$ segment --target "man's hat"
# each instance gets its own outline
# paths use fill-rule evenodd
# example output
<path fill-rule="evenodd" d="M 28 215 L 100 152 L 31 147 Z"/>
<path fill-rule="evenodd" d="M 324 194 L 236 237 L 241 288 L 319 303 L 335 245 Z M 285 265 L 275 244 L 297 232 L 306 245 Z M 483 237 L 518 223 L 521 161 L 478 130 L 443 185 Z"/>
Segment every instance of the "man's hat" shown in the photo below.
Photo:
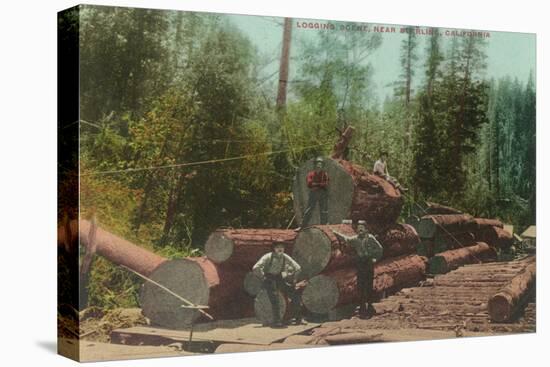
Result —
<path fill-rule="evenodd" d="M 276 248 L 277 247 L 286 247 L 286 243 L 281 241 L 273 241 L 272 244 L 272 249 Z"/>
<path fill-rule="evenodd" d="M 380 152 L 380 156 L 383 155 L 388 155 L 388 152 L 385 150 L 381 150 Z"/>
<path fill-rule="evenodd" d="M 316 163 L 321 162 L 321 163 L 324 162 L 324 161 L 323 157 L 320 156 L 316 158 L 315 161 Z"/>

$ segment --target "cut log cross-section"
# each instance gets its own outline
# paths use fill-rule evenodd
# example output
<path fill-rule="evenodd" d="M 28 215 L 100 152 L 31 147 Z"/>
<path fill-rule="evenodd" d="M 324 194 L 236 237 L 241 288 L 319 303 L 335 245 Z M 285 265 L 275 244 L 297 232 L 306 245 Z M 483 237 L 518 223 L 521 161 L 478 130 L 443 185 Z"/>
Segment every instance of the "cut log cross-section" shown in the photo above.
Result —
<path fill-rule="evenodd" d="M 358 302 L 359 298 L 357 286 L 357 275 L 355 267 L 346 267 L 314 276 L 306 286 L 302 295 L 302 302 L 308 311 L 320 314 L 325 314 L 336 308 Z M 374 270 L 375 275 L 373 285 L 375 293 L 379 296 L 384 292 L 391 292 L 400 288 L 414 285 L 425 278 L 427 258 L 416 255 L 409 255 L 383 260 L 377 263 Z"/>
<path fill-rule="evenodd" d="M 536 279 L 536 266 L 535 257 L 533 257 L 531 261 L 522 272 L 517 275 L 503 288 L 489 299 L 488 306 L 488 310 L 491 320 L 498 322 L 509 322 L 518 311 L 527 301 L 531 292 L 534 288 Z"/>
<path fill-rule="evenodd" d="M 477 224 L 472 216 L 465 214 L 450 214 L 448 215 L 430 215 L 422 217 L 418 226 L 418 234 L 423 238 L 432 238 L 437 234 L 446 234 L 466 232 L 475 232 L 477 229 Z"/>
<path fill-rule="evenodd" d="M 389 182 L 383 178 L 367 172 L 365 168 L 341 159 L 325 158 L 324 169 L 328 174 L 329 178 L 328 193 L 328 224 L 340 224 L 344 219 L 361 220 L 366 220 L 368 229 L 373 232 L 378 232 L 380 227 L 395 223 L 400 214 L 404 199 L 399 191 Z M 309 191 L 306 181 L 307 173 L 314 168 L 314 162 L 312 158 L 300 166 L 297 171 L 293 185 L 294 206 L 297 222 L 301 224 L 303 215 L 308 203 Z M 320 224 L 318 204 L 313 210 L 311 224 Z"/>
<path fill-rule="evenodd" d="M 383 248 L 383 258 L 386 258 L 410 254 L 414 253 L 420 241 L 420 239 L 414 227 L 408 224 L 394 224 L 378 235 L 376 236 Z"/>
<path fill-rule="evenodd" d="M 151 274 L 151 279 L 157 282 L 196 305 L 205 305 L 210 307 L 206 311 L 216 319 L 232 319 L 253 316 L 253 299 L 244 293 L 243 282 L 247 272 L 220 264 L 216 264 L 204 257 L 198 257 L 173 260 L 165 262 Z M 140 301 L 143 313 L 155 325 L 177 329 L 185 328 L 200 317 L 200 313 L 195 309 L 182 307 L 183 302 L 170 294 L 151 283 L 145 283 L 140 296 Z"/>
<path fill-rule="evenodd" d="M 294 230 L 274 229 L 218 229 L 210 235 L 205 245 L 205 253 L 208 258 L 214 262 L 250 270 L 252 267 L 261 256 L 271 251 L 273 242 L 285 243 L 286 253 L 291 253 L 293 248 L 293 244 L 297 234 Z"/>

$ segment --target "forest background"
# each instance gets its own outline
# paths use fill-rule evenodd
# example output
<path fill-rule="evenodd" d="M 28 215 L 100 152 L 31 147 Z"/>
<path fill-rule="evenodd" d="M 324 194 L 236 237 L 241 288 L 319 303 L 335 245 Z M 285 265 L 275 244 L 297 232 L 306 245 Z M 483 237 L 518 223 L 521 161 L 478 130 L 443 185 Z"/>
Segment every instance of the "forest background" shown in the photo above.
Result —
<path fill-rule="evenodd" d="M 291 36 L 284 40 L 285 19 L 125 8 L 82 6 L 59 21 L 61 29 L 76 29 L 80 35 L 80 207 L 82 217 L 96 216 L 102 227 L 167 257 L 198 256 L 210 231 L 222 226 L 287 228 L 293 216 L 291 185 L 296 167 L 309 158 L 328 154 L 337 138 L 337 130 L 351 124 L 356 130 L 347 159 L 371 169 L 381 150 L 389 152 L 389 172 L 409 188 L 402 215 L 405 219 L 419 202 L 430 200 L 450 205 L 477 216 L 495 217 L 514 225 L 518 231 L 535 222 L 535 107 L 534 63 L 516 65 L 530 77 L 518 78 L 516 69 L 505 75 L 492 76 L 487 50 L 494 37 L 446 37 L 443 29 L 431 29 L 431 35 L 418 35 L 413 26 L 395 42 L 389 34 L 327 30 L 299 30 L 290 19 Z M 107 308 L 136 306 L 140 280 L 98 257 L 94 264 L 89 287 L 89 304 Z M 245 18 L 263 21 L 277 40 L 270 53 L 258 44 L 250 27 L 242 27 Z M 392 43 L 391 55 L 398 63 L 398 71 L 387 76 L 387 67 L 376 55 L 387 43 Z M 289 48 L 289 79 L 278 80 L 283 45 Z M 386 70 L 383 86 L 377 77 Z M 332 22 L 344 26 L 354 23 Z"/>

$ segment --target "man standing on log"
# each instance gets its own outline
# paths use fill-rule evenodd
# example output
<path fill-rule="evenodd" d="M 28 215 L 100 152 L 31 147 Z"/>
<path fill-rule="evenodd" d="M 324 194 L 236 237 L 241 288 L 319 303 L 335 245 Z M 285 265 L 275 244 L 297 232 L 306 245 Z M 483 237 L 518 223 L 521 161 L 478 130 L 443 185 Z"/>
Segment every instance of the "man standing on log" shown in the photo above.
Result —
<path fill-rule="evenodd" d="M 263 281 L 263 286 L 267 293 L 272 307 L 273 319 L 272 327 L 284 327 L 280 315 L 280 309 L 278 293 L 280 291 L 290 300 L 289 311 L 292 323 L 297 325 L 302 324 L 302 320 L 300 306 L 300 297 L 295 287 L 296 276 L 300 272 L 301 268 L 298 263 L 285 253 L 285 244 L 281 242 L 274 242 L 272 246 L 272 251 L 262 256 L 257 263 L 253 266 L 253 270 Z"/>
<path fill-rule="evenodd" d="M 356 252 L 357 286 L 359 294 L 359 318 L 369 318 L 375 314 L 375 310 L 372 305 L 373 299 L 374 265 L 382 256 L 383 252 L 383 248 L 375 237 L 366 230 L 365 221 L 359 220 L 357 227 L 357 236 L 347 236 L 334 230 L 333 232 L 339 240 L 343 241 L 351 246 Z"/>
<path fill-rule="evenodd" d="M 324 161 L 322 157 L 317 157 L 315 160 L 315 168 L 307 174 L 306 180 L 309 190 L 309 194 L 307 207 L 303 214 L 302 227 L 308 226 L 311 219 L 312 213 L 318 203 L 319 203 L 320 217 L 320 224 L 328 224 L 328 191 L 329 177 L 327 172 L 323 169 L 324 165 Z"/>
<path fill-rule="evenodd" d="M 379 159 L 374 163 L 373 173 L 383 178 L 389 182 L 397 189 L 403 192 L 407 191 L 407 189 L 402 187 L 398 181 L 394 178 L 390 176 L 387 167 L 387 155 L 388 155 L 386 151 L 381 151 Z"/>

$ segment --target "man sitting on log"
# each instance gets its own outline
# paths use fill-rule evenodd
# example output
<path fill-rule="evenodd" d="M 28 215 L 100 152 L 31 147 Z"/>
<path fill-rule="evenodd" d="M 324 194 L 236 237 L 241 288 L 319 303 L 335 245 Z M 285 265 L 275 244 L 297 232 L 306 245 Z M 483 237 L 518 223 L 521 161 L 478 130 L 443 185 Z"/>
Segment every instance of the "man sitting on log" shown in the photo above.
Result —
<path fill-rule="evenodd" d="M 322 157 L 317 157 L 315 161 L 315 169 L 311 171 L 307 174 L 306 180 L 309 190 L 309 194 L 307 207 L 303 214 L 302 227 L 309 225 L 313 211 L 318 202 L 319 203 L 320 215 L 320 224 L 328 224 L 328 190 L 329 178 L 328 174 L 324 169 L 324 161 Z"/>
<path fill-rule="evenodd" d="M 272 246 L 272 251 L 262 256 L 253 267 L 253 271 L 263 280 L 263 286 L 266 291 L 272 306 L 273 320 L 272 327 L 284 327 L 281 319 L 278 292 L 282 292 L 290 300 L 289 311 L 291 322 L 296 325 L 302 324 L 300 304 L 300 297 L 295 287 L 296 276 L 300 272 L 301 268 L 298 263 L 285 253 L 285 243 L 281 242 L 274 242 Z"/>
<path fill-rule="evenodd" d="M 383 253 L 383 248 L 375 237 L 366 230 L 365 221 L 359 220 L 357 227 L 357 236 L 347 236 L 334 230 L 333 232 L 339 240 L 343 241 L 351 246 L 355 251 L 357 255 L 356 261 L 357 277 L 357 286 L 359 294 L 359 311 L 358 313 L 360 318 L 369 318 L 376 313 L 372 305 L 373 299 L 374 263 L 381 258 Z"/>
<path fill-rule="evenodd" d="M 403 192 L 407 191 L 407 189 L 402 187 L 398 181 L 394 178 L 390 176 L 388 172 L 386 160 L 388 155 L 386 151 L 381 151 L 379 159 L 374 163 L 373 173 L 383 178 L 389 182 L 397 189 Z"/>

